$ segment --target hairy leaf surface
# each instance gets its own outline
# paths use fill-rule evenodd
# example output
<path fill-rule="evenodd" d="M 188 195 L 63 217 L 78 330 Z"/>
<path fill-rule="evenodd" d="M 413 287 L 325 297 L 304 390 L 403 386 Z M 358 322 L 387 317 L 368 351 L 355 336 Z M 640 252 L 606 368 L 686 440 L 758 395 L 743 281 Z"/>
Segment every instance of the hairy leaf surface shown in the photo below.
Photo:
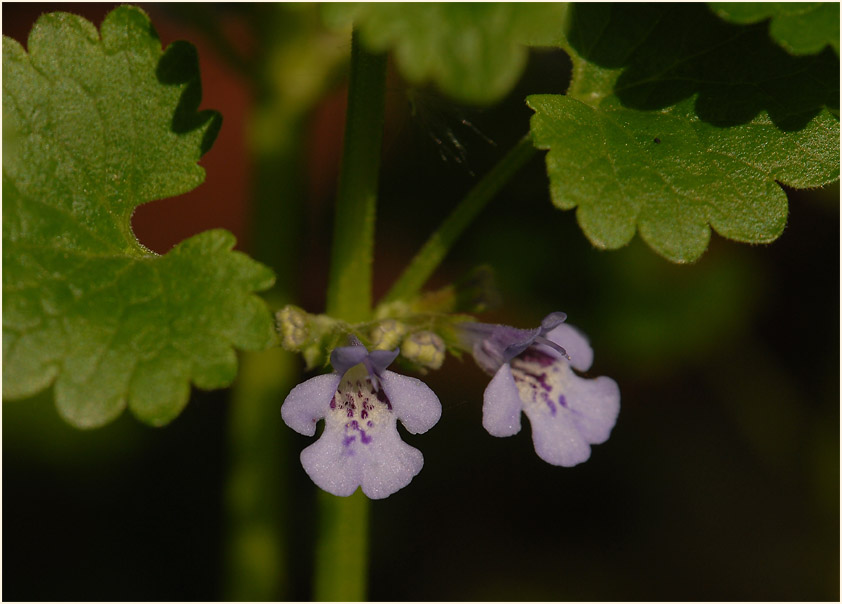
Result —
<path fill-rule="evenodd" d="M 203 182 L 204 172 L 196 163 L 214 140 L 221 121 L 217 112 L 197 111 L 201 96 L 197 56 L 191 44 L 175 43 L 164 52 L 147 16 L 137 8 L 122 6 L 108 14 L 99 33 L 89 21 L 66 13 L 42 15 L 29 35 L 27 53 L 16 41 L 3 37 L 3 397 L 28 397 L 53 384 L 59 414 L 78 427 L 97 427 L 115 418 L 127 406 L 142 421 L 161 426 L 176 417 L 188 400 L 190 382 L 203 389 L 230 385 L 238 367 L 233 347 L 256 349 L 269 345 L 274 338 L 269 310 L 253 292 L 272 286 L 272 271 L 232 249 L 235 238 L 225 230 L 208 231 L 186 240 L 162 257 L 141 246 L 131 230 L 131 215 L 139 204 L 187 192 Z"/>
<path fill-rule="evenodd" d="M 697 260 L 708 245 L 711 227 L 724 237 L 750 243 L 767 243 L 778 237 L 786 224 L 787 198 L 778 183 L 800 188 L 821 186 L 839 178 L 839 59 L 830 51 L 807 57 L 794 57 L 769 40 L 763 24 L 742 26 L 725 23 L 701 5 L 581 4 L 570 8 L 566 46 L 574 61 L 574 78 L 567 95 L 538 95 L 527 98 L 535 113 L 530 126 L 536 147 L 549 150 L 546 160 L 553 202 L 561 209 L 577 208 L 577 219 L 586 235 L 596 247 L 612 249 L 625 245 L 637 231 L 658 252 L 675 263 Z"/>

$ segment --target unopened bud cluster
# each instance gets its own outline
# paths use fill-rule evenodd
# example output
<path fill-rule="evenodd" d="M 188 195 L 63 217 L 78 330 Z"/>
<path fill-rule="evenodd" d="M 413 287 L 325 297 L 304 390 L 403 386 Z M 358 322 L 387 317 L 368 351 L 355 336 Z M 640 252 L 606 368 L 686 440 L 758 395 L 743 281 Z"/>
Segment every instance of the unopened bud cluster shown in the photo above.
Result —
<path fill-rule="evenodd" d="M 282 339 L 281 342 L 284 348 L 291 351 L 300 351 L 307 342 L 310 334 L 308 313 L 297 307 L 288 305 L 276 313 L 276 324 Z"/>
<path fill-rule="evenodd" d="M 302 353 L 309 369 L 326 364 L 331 350 L 346 341 L 349 336 L 356 337 L 371 350 L 399 350 L 402 357 L 419 370 L 437 370 L 443 365 L 448 348 L 445 338 L 433 329 L 445 334 L 452 330 L 452 322 L 460 320 L 458 316 L 449 317 L 446 322 L 433 318 L 429 315 L 415 315 L 403 312 L 400 319 L 389 317 L 358 325 L 350 325 L 324 315 L 313 315 L 293 305 L 288 305 L 276 312 L 276 326 L 281 339 L 281 344 L 286 350 Z"/>
<path fill-rule="evenodd" d="M 441 367 L 445 359 L 446 347 L 443 339 L 435 333 L 428 331 L 420 331 L 410 335 L 404 339 L 400 350 L 402 356 L 415 363 L 424 367 L 435 370 Z"/>
<path fill-rule="evenodd" d="M 407 332 L 408 328 L 405 324 L 393 319 L 386 319 L 376 324 L 370 333 L 371 345 L 373 349 L 390 350 L 397 348 L 400 344 L 403 337 Z"/>
<path fill-rule="evenodd" d="M 326 364 L 329 353 L 339 342 L 342 337 L 341 323 L 325 315 L 313 315 L 296 306 L 288 305 L 275 313 L 276 323 L 276 328 L 281 338 L 281 345 L 287 350 L 301 353 L 308 369 Z"/>

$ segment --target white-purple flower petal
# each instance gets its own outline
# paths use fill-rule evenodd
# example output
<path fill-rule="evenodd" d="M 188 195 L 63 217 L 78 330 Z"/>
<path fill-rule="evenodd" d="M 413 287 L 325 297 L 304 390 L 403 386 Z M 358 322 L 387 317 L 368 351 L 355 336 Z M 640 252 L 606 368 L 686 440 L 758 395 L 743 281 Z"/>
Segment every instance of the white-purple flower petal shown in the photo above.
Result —
<path fill-rule="evenodd" d="M 303 435 L 310 436 L 315 435 L 316 425 L 319 420 L 325 417 L 325 400 L 330 401 L 341 379 L 339 374 L 333 373 L 314 377 L 294 387 L 285 400 L 281 409 L 282 418 L 289 427 Z"/>
<path fill-rule="evenodd" d="M 432 390 L 419 379 L 400 375 L 390 371 L 384 371 L 380 377 L 383 390 L 390 401 L 397 416 L 408 431 L 413 434 L 420 434 L 426 432 L 436 424 L 441 416 L 442 409 L 438 398 Z"/>
<path fill-rule="evenodd" d="M 564 359 L 550 357 L 533 348 L 511 361 L 511 370 L 520 395 L 524 410 L 532 426 L 532 435 L 536 453 L 548 463 L 569 467 L 585 461 L 590 457 L 590 445 L 604 442 L 608 437 L 615 423 L 619 409 L 619 389 L 614 381 L 606 377 L 590 380 L 577 376 Z"/>
<path fill-rule="evenodd" d="M 325 418 L 325 428 L 319 440 L 301 452 L 302 466 L 314 482 L 323 489 L 337 496 L 349 496 L 360 486 L 367 496 L 374 499 L 387 497 L 408 484 L 423 466 L 423 456 L 419 451 L 403 442 L 397 431 L 397 421 L 401 420 L 411 433 L 425 432 L 437 422 L 441 414 L 441 406 L 435 394 L 419 380 L 399 375 L 385 370 L 398 351 L 376 351 L 369 353 L 361 344 L 335 349 L 330 358 L 336 373 L 312 378 L 292 390 L 282 406 L 282 415 L 286 423 L 303 434 L 314 435 L 317 419 Z"/>
<path fill-rule="evenodd" d="M 476 359 L 479 365 L 494 376 L 485 391 L 483 410 L 483 426 L 493 436 L 511 436 L 519 431 L 521 410 L 531 422 L 533 443 L 538 456 L 553 465 L 572 466 L 587 460 L 590 455 L 590 445 L 606 442 L 619 414 L 620 393 L 615 381 L 609 378 L 586 379 L 575 374 L 571 367 L 584 371 L 591 367 L 593 352 L 585 336 L 575 328 L 563 323 L 564 313 L 553 313 L 545 318 L 540 327 L 533 330 L 520 330 L 504 326 L 469 324 L 463 341 L 482 353 Z"/>
<path fill-rule="evenodd" d="M 482 415 L 482 425 L 492 436 L 501 437 L 511 436 L 518 433 L 521 428 L 520 416 L 523 406 L 518 389 L 508 364 L 503 364 L 489 383 L 485 391 Z"/>
<path fill-rule="evenodd" d="M 619 387 L 613 379 L 603 376 L 592 379 L 581 378 L 570 371 L 569 381 L 564 386 L 570 415 L 579 432 L 589 444 L 600 444 L 607 441 L 618 416 L 620 407 L 620 398 Z"/>
<path fill-rule="evenodd" d="M 360 451 L 364 461 L 360 464 L 361 472 L 360 484 L 364 494 L 371 499 L 381 499 L 387 497 L 407 485 L 421 470 L 423 466 L 423 456 L 420 451 L 402 441 L 396 430 L 384 432 L 383 437 L 372 441 L 371 446 Z"/>
<path fill-rule="evenodd" d="M 535 451 L 540 458 L 553 465 L 571 467 L 588 460 L 590 456 L 590 447 L 571 421 L 563 413 L 554 415 L 550 414 L 545 409 L 526 405 L 523 410 L 529 419 L 532 427 L 532 438 Z"/>

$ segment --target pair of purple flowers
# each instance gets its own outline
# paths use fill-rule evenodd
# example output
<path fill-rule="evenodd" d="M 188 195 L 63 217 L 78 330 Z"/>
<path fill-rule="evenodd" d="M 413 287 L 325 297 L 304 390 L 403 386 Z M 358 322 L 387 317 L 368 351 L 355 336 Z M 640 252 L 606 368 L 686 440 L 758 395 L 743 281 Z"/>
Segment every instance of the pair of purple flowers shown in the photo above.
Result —
<path fill-rule="evenodd" d="M 315 484 L 333 495 L 349 496 L 359 487 L 371 499 L 385 498 L 408 484 L 424 465 L 421 452 L 403 442 L 397 431 L 398 419 L 411 434 L 427 432 L 441 417 L 441 405 L 435 394 L 422 381 L 386 370 L 399 351 L 368 350 L 361 344 L 337 348 L 330 354 L 334 373 L 314 377 L 292 389 L 281 409 L 284 422 L 299 433 L 313 437 L 318 420 L 325 418 L 325 429 L 318 441 L 301 452 L 301 463 Z M 512 436 L 521 430 L 521 411 L 531 420 L 533 445 L 540 458 L 554 465 L 570 467 L 588 460 L 591 445 L 606 442 L 618 416 L 620 395 L 616 382 L 608 377 L 584 379 L 572 370 L 586 371 L 592 363 L 593 352 L 584 334 L 564 323 L 565 313 L 548 314 L 538 329 L 526 330 L 500 325 L 465 323 L 460 324 L 460 346 L 471 352 L 479 366 L 493 376 L 484 393 L 483 425 L 492 436 Z"/>

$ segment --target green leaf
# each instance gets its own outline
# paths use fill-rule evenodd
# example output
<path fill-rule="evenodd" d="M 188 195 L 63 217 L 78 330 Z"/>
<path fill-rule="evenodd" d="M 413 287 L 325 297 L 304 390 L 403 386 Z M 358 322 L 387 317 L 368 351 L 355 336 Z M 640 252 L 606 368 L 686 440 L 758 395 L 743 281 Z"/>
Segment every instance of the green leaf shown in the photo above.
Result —
<path fill-rule="evenodd" d="M 190 191 L 204 180 L 204 172 L 196 163 L 214 140 L 221 121 L 217 112 L 196 112 L 201 97 L 196 50 L 187 43 L 174 43 L 164 53 L 145 13 L 125 5 L 108 14 L 99 32 L 81 17 L 63 13 L 42 15 L 29 35 L 27 52 L 14 40 L 3 37 L 3 396 L 11 399 L 30 396 L 53 384 L 57 409 L 66 420 L 79 427 L 97 427 L 115 418 L 127 406 L 139 419 L 157 426 L 171 421 L 187 403 L 190 382 L 201 388 L 218 388 L 232 383 L 238 365 L 233 347 L 256 350 L 274 342 L 271 317 L 263 302 L 251 292 L 272 286 L 271 270 L 232 250 L 234 235 L 220 230 L 206 232 L 186 240 L 162 257 L 144 248 L 132 234 L 130 220 L 136 205 Z"/>
<path fill-rule="evenodd" d="M 526 65 L 529 45 L 538 46 L 558 45 L 567 6 L 558 3 L 343 3 L 327 5 L 324 10 L 325 19 L 330 25 L 337 26 L 352 23 L 360 30 L 363 43 L 374 52 L 392 51 L 397 66 L 404 77 L 415 85 L 432 81 L 444 92 L 460 102 L 475 104 L 490 104 L 499 100 L 512 89 Z"/>
<path fill-rule="evenodd" d="M 809 2 L 744 3 L 740 2 L 733 3 L 716 2 L 708 4 L 719 17 L 734 23 L 747 24 L 770 19 L 769 30 L 771 37 L 790 53 L 797 55 L 818 53 L 828 45 L 839 55 L 840 9 L 839 3 Z"/>
<path fill-rule="evenodd" d="M 836 180 L 839 174 L 839 59 L 829 52 L 809 57 L 793 57 L 768 40 L 764 25 L 736 26 L 721 22 L 702 5 L 581 4 L 571 8 L 566 44 L 574 62 L 574 78 L 567 95 L 535 95 L 526 100 L 534 111 L 530 127 L 536 147 L 549 150 L 546 160 L 553 202 L 561 209 L 576 209 L 580 226 L 595 246 L 612 250 L 628 243 L 636 231 L 660 254 L 676 263 L 697 260 L 707 247 L 712 226 L 723 237 L 750 243 L 770 243 L 782 233 L 787 216 L 787 196 L 776 182 L 799 188 L 820 186 Z"/>

